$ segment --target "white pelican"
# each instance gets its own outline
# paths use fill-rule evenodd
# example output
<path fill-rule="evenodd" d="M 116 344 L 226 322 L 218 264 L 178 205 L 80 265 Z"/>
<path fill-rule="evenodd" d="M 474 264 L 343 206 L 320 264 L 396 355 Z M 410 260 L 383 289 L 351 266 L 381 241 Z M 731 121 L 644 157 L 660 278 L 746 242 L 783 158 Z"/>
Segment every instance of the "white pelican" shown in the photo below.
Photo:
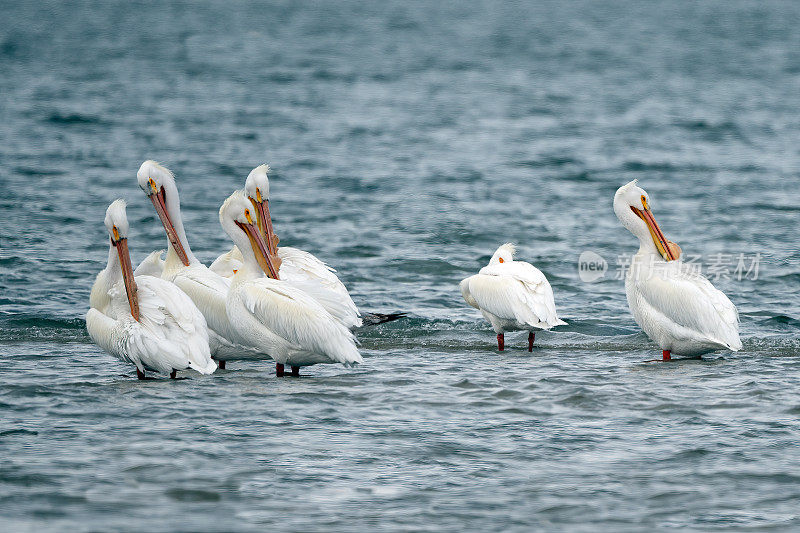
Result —
<path fill-rule="evenodd" d="M 120 199 L 112 203 L 107 210 L 104 222 L 111 239 L 107 267 L 98 274 L 90 295 L 90 308 L 86 316 L 87 330 L 96 344 L 125 362 L 135 364 L 138 379 L 145 379 L 145 370 L 152 370 L 176 376 L 176 371 L 191 368 L 203 374 L 212 374 L 217 367 L 210 354 L 206 321 L 194 304 L 178 287 L 161 279 L 144 275 L 134 277 L 127 244 L 128 226 L 125 202 Z"/>
<path fill-rule="evenodd" d="M 558 318 L 551 286 L 542 272 L 529 263 L 512 260 L 516 249 L 511 243 L 505 243 L 497 249 L 491 259 L 488 266 L 482 268 L 477 275 L 471 276 L 461 281 L 460 286 L 463 297 L 468 304 L 480 310 L 483 316 L 490 322 L 496 333 L 499 351 L 504 351 L 504 331 L 529 330 L 528 343 L 528 351 L 532 351 L 536 331 L 567 324 Z"/>
<path fill-rule="evenodd" d="M 623 225 L 639 239 L 640 247 L 632 259 L 625 283 L 628 303 L 635 320 L 649 337 L 662 349 L 662 360 L 669 361 L 672 354 L 694 356 L 719 350 L 737 351 L 743 347 L 739 337 L 737 309 L 725 294 L 718 290 L 703 276 L 679 261 L 680 248 L 665 238 L 651 212 L 649 195 L 633 181 L 617 189 L 614 199 L 614 211 Z"/>
<path fill-rule="evenodd" d="M 279 280 L 272 256 L 257 224 L 253 207 L 242 191 L 236 191 L 224 203 L 220 210 L 220 224 L 243 253 L 243 263 L 233 277 L 226 305 L 228 316 L 238 335 L 236 341 L 240 344 L 260 347 L 270 353 L 276 362 L 276 375 L 284 376 L 284 365 L 291 365 L 292 375 L 299 375 L 299 367 L 322 363 L 342 363 L 347 367 L 362 362 L 353 333 L 337 320 L 315 299 L 288 281 Z"/>
<path fill-rule="evenodd" d="M 363 319 L 344 284 L 340 281 L 331 267 L 310 253 L 293 247 L 282 246 L 278 248 L 279 238 L 274 232 L 269 208 L 269 182 L 268 178 L 269 166 L 264 164 L 252 169 L 246 180 L 245 191 L 257 214 L 257 222 L 273 259 L 273 263 L 278 269 L 280 279 L 292 282 L 319 301 L 334 317 L 347 327 L 351 329 L 362 326 L 365 322 L 369 325 L 390 321 L 402 317 L 403 313 L 382 314 L 378 313 L 365 313 Z M 232 277 L 235 271 L 241 267 L 243 260 L 241 251 L 235 245 L 230 251 L 218 257 L 211 265 L 212 270 L 225 277 Z"/>
<path fill-rule="evenodd" d="M 230 285 L 230 280 L 222 277 L 210 270 L 197 259 L 192 252 L 185 234 L 180 211 L 180 201 L 173 174 L 168 169 L 153 161 L 144 161 L 137 173 L 137 182 L 153 204 L 166 232 L 168 243 L 166 258 L 164 262 L 161 278 L 172 282 L 187 294 L 202 313 L 208 324 L 212 354 L 220 363 L 220 368 L 225 368 L 225 361 L 231 359 L 252 358 L 258 356 L 269 357 L 265 354 L 243 353 L 245 350 L 231 342 L 234 332 L 225 310 L 225 301 Z M 150 265 L 158 263 L 150 261 Z"/>

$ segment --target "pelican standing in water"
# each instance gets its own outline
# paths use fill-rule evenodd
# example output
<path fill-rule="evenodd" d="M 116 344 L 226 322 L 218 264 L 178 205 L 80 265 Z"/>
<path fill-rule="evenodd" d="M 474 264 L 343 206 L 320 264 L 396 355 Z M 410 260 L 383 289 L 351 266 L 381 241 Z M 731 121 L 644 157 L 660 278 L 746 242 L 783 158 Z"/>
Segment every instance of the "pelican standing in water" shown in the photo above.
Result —
<path fill-rule="evenodd" d="M 234 337 L 234 332 L 225 310 L 225 303 L 230 284 L 230 280 L 218 275 L 200 262 L 191 251 L 182 222 L 178 191 L 173 175 L 168 169 L 153 161 L 145 161 L 137 173 L 138 184 L 152 202 L 167 235 L 168 245 L 166 257 L 163 263 L 161 278 L 172 282 L 187 294 L 204 316 L 208 324 L 212 354 L 220 362 L 219 367 L 225 369 L 225 361 L 230 359 L 251 358 L 254 354 L 243 354 L 244 348 L 236 345 L 229 340 Z M 160 264 L 158 259 L 151 255 L 143 262 L 152 266 Z M 269 357 L 265 353 L 260 357 Z"/>
<path fill-rule="evenodd" d="M 681 251 L 678 246 L 665 238 L 650 209 L 649 195 L 633 181 L 617 189 L 612 207 L 623 226 L 638 238 L 640 245 L 638 252 L 633 256 L 625 284 L 628 303 L 635 320 L 648 336 L 662 349 L 662 361 L 669 361 L 672 355 L 696 356 L 719 350 L 738 351 L 742 346 L 739 336 L 739 322 L 737 309 L 724 293 L 715 288 L 705 277 L 679 261 Z"/>
<path fill-rule="evenodd" d="M 352 332 L 332 315 L 315 299 L 289 281 L 280 281 L 279 270 L 258 226 L 253 206 L 243 191 L 236 191 L 221 206 L 219 216 L 222 227 L 242 252 L 243 262 L 233 277 L 226 302 L 227 313 L 237 335 L 236 342 L 243 345 L 261 347 L 270 353 L 276 362 L 276 375 L 284 376 L 284 365 L 291 365 L 292 375 L 298 376 L 300 367 L 321 363 L 341 363 L 348 367 L 362 362 Z"/>
<path fill-rule="evenodd" d="M 282 280 L 291 281 L 317 300 L 329 312 L 344 325 L 351 329 L 365 325 L 372 325 L 395 320 L 402 317 L 405 313 L 364 313 L 363 319 L 345 286 L 335 274 L 335 270 L 310 253 L 293 247 L 282 246 L 278 247 L 279 239 L 274 231 L 269 208 L 269 182 L 268 178 L 269 166 L 264 164 L 252 170 L 246 179 L 245 192 L 257 215 L 257 223 Z M 209 268 L 225 277 L 231 278 L 241 266 L 243 261 L 242 253 L 235 244 L 230 251 L 218 257 Z"/>
<path fill-rule="evenodd" d="M 178 287 L 161 279 L 145 275 L 134 277 L 127 244 L 128 226 L 125 201 L 119 199 L 108 207 L 104 222 L 110 236 L 109 256 L 106 268 L 99 273 L 91 291 L 90 308 L 86 316 L 87 330 L 96 344 L 125 362 L 135 364 L 138 379 L 144 379 L 146 370 L 159 371 L 175 379 L 177 370 L 192 369 L 204 374 L 212 374 L 218 366 L 211 359 L 206 321 L 194 304 Z"/>
<path fill-rule="evenodd" d="M 468 304 L 480 310 L 482 314 L 491 324 L 497 334 L 498 350 L 504 351 L 504 331 L 524 330 L 529 331 L 528 342 L 528 352 L 532 351 L 536 331 L 567 324 L 558 318 L 551 286 L 542 272 L 528 262 L 514 261 L 515 247 L 509 242 L 499 247 L 492 256 L 488 266 L 482 268 L 477 275 L 471 276 L 461 281 L 460 286 L 463 297 Z"/>

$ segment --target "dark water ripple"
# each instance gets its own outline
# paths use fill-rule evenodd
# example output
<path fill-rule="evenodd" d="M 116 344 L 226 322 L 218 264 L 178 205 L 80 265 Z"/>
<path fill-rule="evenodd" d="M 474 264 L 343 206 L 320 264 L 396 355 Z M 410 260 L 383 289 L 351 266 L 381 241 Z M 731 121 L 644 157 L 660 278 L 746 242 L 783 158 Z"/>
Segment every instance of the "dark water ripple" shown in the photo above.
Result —
<path fill-rule="evenodd" d="M 800 399 L 800 322 L 796 187 L 800 184 L 800 6 L 790 1 L 453 3 L 345 2 L 4 3 L 0 15 L 0 88 L 0 523 L 5 531 L 320 530 L 516 531 L 795 530 L 800 526 Z M 217 222 L 217 206 L 257 163 L 273 165 L 273 214 L 283 242 L 309 250 L 334 265 L 364 310 L 409 312 L 407 319 L 360 332 L 365 364 L 354 370 L 325 366 L 308 369 L 300 379 L 276 380 L 264 363 L 239 363 L 210 377 L 136 382 L 132 371 L 92 346 L 82 324 L 91 282 L 107 257 L 102 211 L 116 196 L 128 199 L 134 260 L 165 244 L 158 223 L 133 178 L 144 158 L 160 159 L 177 172 L 191 245 L 206 262 L 230 246 Z M 664 365 L 642 363 L 656 352 L 628 314 L 617 261 L 635 245 L 610 211 L 611 198 L 618 185 L 636 177 L 648 188 L 664 231 L 688 253 L 762 254 L 758 279 L 716 281 L 740 309 L 744 350 Z M 523 334 L 507 334 L 507 352 L 497 355 L 491 330 L 462 302 L 456 283 L 485 264 L 496 245 L 510 240 L 549 276 L 568 327 L 537 335 L 537 349 L 528 355 Z M 600 253 L 613 267 L 606 279 L 589 285 L 577 278 L 576 259 L 584 249 Z"/>

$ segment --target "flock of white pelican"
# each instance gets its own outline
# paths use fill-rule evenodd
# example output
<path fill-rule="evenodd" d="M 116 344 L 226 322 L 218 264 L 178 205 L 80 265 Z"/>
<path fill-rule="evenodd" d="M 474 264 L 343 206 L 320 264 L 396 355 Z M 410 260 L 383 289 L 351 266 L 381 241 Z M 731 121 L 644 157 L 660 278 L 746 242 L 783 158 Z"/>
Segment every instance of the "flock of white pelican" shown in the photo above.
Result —
<path fill-rule="evenodd" d="M 249 173 L 243 189 L 230 194 L 219 210 L 220 224 L 234 245 L 207 267 L 193 255 L 181 217 L 178 189 L 172 172 L 154 161 L 144 161 L 136 175 L 139 186 L 149 198 L 163 226 L 168 242 L 167 249 L 150 253 L 134 271 L 127 246 L 129 229 L 124 200 L 116 200 L 108 207 L 104 222 L 110 238 L 108 264 L 98 275 L 92 288 L 86 322 L 89 335 L 102 349 L 135 366 L 138 378 L 144 379 L 146 370 L 176 376 L 176 372 L 189 369 L 209 375 L 232 359 L 273 359 L 277 376 L 284 376 L 288 365 L 292 375 L 299 375 L 300 367 L 323 363 L 341 363 L 348 367 L 362 362 L 353 329 L 399 318 L 402 314 L 361 314 L 336 272 L 309 252 L 280 245 L 270 217 L 268 165 L 261 165 Z M 681 248 L 665 238 L 650 209 L 649 195 L 633 181 L 616 190 L 613 207 L 621 223 L 639 239 L 639 251 L 634 255 L 625 282 L 627 301 L 637 324 L 662 349 L 662 361 L 669 361 L 672 355 L 695 356 L 719 350 L 739 351 L 738 313 L 731 301 L 705 278 L 680 262 Z M 462 297 L 490 322 L 497 336 L 498 350 L 505 350 L 505 331 L 528 330 L 528 351 L 532 351 L 536 332 L 567 324 L 557 316 L 552 288 L 543 273 L 531 264 L 514 260 L 515 247 L 507 242 L 498 248 L 485 268 L 460 282 Z"/>

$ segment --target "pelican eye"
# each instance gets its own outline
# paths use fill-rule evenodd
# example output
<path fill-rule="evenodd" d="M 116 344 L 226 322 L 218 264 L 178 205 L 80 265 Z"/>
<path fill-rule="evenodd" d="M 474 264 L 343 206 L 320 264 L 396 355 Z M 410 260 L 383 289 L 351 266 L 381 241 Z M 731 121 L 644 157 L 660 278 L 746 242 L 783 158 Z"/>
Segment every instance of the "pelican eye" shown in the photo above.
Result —
<path fill-rule="evenodd" d="M 503 257 L 499 258 L 499 262 L 502 263 L 504 263 L 505 262 L 503 258 L 501 258 Z"/>
<path fill-rule="evenodd" d="M 644 208 L 645 209 L 649 209 L 647 199 L 643 194 L 641 197 L 641 201 Z"/>

